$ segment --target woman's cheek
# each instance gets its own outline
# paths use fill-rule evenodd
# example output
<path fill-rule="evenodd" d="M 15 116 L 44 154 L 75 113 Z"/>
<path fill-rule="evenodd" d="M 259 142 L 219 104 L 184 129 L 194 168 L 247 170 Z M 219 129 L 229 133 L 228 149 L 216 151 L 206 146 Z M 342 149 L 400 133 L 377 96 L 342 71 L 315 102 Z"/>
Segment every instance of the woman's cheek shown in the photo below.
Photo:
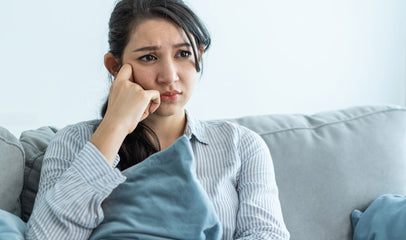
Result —
<path fill-rule="evenodd" d="M 137 69 L 133 68 L 133 81 L 138 84 L 146 90 L 152 89 L 148 86 L 148 85 L 154 81 L 151 80 L 153 76 L 152 72 L 149 72 L 141 69 Z"/>

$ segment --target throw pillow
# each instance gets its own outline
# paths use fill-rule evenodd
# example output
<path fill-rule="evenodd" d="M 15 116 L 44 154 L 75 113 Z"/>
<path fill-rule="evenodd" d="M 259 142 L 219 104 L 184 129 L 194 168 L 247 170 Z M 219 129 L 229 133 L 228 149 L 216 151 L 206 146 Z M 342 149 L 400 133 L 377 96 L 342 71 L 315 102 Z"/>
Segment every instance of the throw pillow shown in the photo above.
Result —
<path fill-rule="evenodd" d="M 397 240 L 406 239 L 406 196 L 387 194 L 378 198 L 374 201 L 371 204 L 364 212 L 358 210 L 354 210 L 351 216 L 354 231 L 353 240 L 367 240 L 384 239 Z"/>
<path fill-rule="evenodd" d="M 0 209 L 0 239 L 25 240 L 24 239 L 24 233 L 26 224 L 18 217 L 6 211 Z"/>
<path fill-rule="evenodd" d="M 146 240 L 179 239 L 221 239 L 221 227 L 214 209 L 206 193 L 197 180 L 195 173 L 195 164 L 192 150 L 188 139 L 184 135 L 168 148 L 151 156 L 142 162 L 122 172 L 128 178 L 124 183 L 119 185 L 102 204 L 105 216 L 103 221 L 94 231 L 90 239 L 139 239 Z"/>

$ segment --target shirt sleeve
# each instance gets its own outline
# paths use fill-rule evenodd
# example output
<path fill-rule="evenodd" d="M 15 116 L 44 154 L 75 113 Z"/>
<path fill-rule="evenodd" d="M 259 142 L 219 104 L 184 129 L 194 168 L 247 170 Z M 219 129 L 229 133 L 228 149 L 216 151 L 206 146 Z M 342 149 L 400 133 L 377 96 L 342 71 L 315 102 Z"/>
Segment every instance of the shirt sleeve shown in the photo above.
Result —
<path fill-rule="evenodd" d="M 255 133 L 243 127 L 240 132 L 240 143 L 238 147 L 239 154 L 241 158 L 241 165 L 240 174 L 237 185 L 237 190 L 239 198 L 239 208 L 237 218 L 236 239 L 242 240 L 259 239 L 289 239 L 290 236 L 284 223 L 280 205 L 272 160 L 269 150 L 262 138 Z"/>
<path fill-rule="evenodd" d="M 57 136 L 52 140 L 44 157 L 41 173 L 39 188 L 36 198 L 32 214 L 27 224 L 25 235 L 26 239 L 87 239 L 95 227 L 98 226 L 103 219 L 103 211 L 101 207 L 102 201 L 121 183 L 125 181 L 125 177 L 121 174 L 119 170 L 110 166 L 104 157 L 93 144 L 88 141 L 92 135 L 92 131 L 83 127 L 68 127 L 58 132 Z"/>

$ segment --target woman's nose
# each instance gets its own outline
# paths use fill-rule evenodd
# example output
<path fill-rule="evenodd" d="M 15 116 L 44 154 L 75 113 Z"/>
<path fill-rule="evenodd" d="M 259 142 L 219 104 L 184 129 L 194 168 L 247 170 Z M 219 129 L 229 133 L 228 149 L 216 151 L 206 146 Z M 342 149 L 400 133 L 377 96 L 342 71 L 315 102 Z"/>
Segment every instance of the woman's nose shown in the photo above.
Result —
<path fill-rule="evenodd" d="M 158 78 L 158 82 L 164 84 L 171 84 L 178 80 L 179 80 L 178 71 L 177 73 L 177 68 L 173 60 L 164 60 L 166 61 L 162 61 L 161 64 L 159 73 Z"/>

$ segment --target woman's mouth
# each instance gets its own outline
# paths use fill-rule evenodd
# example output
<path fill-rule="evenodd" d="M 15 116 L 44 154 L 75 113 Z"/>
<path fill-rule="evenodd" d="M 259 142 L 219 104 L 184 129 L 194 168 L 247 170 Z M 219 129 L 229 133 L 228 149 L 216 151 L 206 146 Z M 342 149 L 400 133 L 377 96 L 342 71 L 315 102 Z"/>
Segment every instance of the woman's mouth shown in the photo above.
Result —
<path fill-rule="evenodd" d="M 171 90 L 173 91 L 167 91 L 163 93 L 160 94 L 161 101 L 164 102 L 168 102 L 177 100 L 177 99 L 181 93 L 182 92 L 175 90 Z"/>

